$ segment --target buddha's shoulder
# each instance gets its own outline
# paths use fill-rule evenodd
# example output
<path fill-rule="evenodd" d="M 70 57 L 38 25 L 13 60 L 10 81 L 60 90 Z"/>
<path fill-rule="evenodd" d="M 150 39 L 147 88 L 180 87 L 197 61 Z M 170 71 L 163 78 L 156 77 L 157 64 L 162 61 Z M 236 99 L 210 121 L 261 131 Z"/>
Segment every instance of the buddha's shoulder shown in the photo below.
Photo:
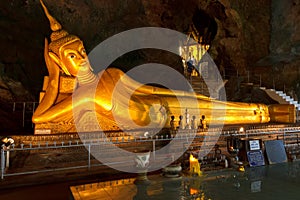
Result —
<path fill-rule="evenodd" d="M 124 72 L 121 70 L 117 68 L 113 67 L 109 68 L 108 67 L 105 71 L 104 69 L 104 72 L 109 74 L 120 75 L 120 76 L 124 75 Z"/>
<path fill-rule="evenodd" d="M 121 70 L 117 68 L 108 68 L 106 69 L 101 71 L 98 75 L 98 77 L 105 79 L 109 79 L 118 80 L 126 74 Z"/>

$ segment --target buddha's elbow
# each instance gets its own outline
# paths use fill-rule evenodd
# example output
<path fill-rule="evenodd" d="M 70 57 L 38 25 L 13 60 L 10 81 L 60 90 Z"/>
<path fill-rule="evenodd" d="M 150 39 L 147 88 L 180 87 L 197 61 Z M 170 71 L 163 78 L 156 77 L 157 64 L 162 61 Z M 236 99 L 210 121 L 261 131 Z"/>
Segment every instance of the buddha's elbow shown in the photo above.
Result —
<path fill-rule="evenodd" d="M 32 119 L 32 123 L 36 124 L 44 122 L 42 120 L 42 118 L 35 114 L 33 114 Z"/>
<path fill-rule="evenodd" d="M 49 121 L 49 118 L 42 114 L 38 113 L 34 113 L 32 117 L 32 123 L 37 124 L 43 123 Z"/>

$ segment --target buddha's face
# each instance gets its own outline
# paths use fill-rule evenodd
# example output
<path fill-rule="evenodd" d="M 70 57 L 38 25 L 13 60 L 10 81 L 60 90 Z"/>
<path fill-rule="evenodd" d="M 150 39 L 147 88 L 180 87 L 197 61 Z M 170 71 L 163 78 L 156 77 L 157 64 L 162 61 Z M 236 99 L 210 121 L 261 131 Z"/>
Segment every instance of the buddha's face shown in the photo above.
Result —
<path fill-rule="evenodd" d="M 79 71 L 83 71 L 90 70 L 90 64 L 85 49 L 81 40 L 76 40 L 73 42 L 65 45 L 61 47 L 60 52 L 60 56 L 61 60 L 70 74 L 76 77 Z"/>

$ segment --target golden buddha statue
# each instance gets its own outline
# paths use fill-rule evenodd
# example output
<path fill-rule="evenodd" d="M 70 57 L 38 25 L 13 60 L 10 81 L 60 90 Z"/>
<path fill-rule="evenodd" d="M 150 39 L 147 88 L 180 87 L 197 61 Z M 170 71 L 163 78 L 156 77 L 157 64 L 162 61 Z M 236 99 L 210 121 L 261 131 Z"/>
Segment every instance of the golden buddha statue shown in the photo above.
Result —
<path fill-rule="evenodd" d="M 35 129 L 50 129 L 52 133 L 67 132 L 76 132 L 75 123 L 80 122 L 87 126 L 83 130 L 90 131 L 94 131 L 98 128 L 90 128 L 96 124 L 89 124 L 92 120 L 90 117 L 96 116 L 97 120 L 102 130 L 134 129 L 144 127 L 150 128 L 165 127 L 169 127 L 171 116 L 175 116 L 177 120 L 188 109 L 190 116 L 195 116 L 198 118 L 204 114 L 207 124 L 245 124 L 275 122 L 284 122 L 289 123 L 295 121 L 295 109 L 290 105 L 274 105 L 268 106 L 263 104 L 251 103 L 225 102 L 212 99 L 203 95 L 185 91 L 172 90 L 141 84 L 133 80 L 120 70 L 115 68 L 109 68 L 95 75 L 91 66 L 82 41 L 77 36 L 71 35 L 63 29 L 61 25 L 49 13 L 42 0 L 40 0 L 53 32 L 50 37 L 50 45 L 45 38 L 45 44 L 44 55 L 49 74 L 44 80 L 43 91 L 40 96 L 40 103 L 34 113 L 32 120 L 35 125 Z"/>

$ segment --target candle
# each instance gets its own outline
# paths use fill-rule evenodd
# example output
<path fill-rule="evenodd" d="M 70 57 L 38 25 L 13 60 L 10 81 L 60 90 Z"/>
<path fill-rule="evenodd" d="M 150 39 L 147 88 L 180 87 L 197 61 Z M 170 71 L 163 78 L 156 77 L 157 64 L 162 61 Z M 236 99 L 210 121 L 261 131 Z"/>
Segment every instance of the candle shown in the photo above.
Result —
<path fill-rule="evenodd" d="M 189 159 L 190 163 L 190 173 L 193 174 L 197 174 L 199 176 L 201 175 L 200 166 L 200 165 L 197 159 L 191 154 Z"/>

